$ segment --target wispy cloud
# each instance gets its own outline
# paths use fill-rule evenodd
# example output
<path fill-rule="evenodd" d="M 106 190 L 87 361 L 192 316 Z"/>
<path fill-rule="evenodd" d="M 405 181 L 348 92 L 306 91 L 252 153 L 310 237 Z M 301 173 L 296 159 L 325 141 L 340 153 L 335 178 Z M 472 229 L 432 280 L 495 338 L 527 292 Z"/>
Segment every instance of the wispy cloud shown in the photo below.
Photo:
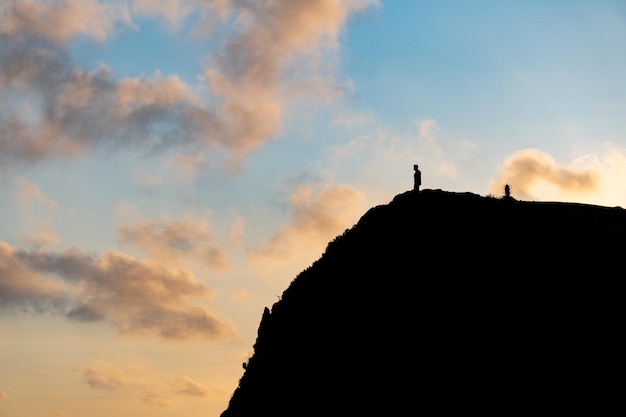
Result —
<path fill-rule="evenodd" d="M 1 390 L 0 391 L 0 400 L 4 400 L 9 399 L 9 398 L 8 394 L 5 391 Z"/>
<path fill-rule="evenodd" d="M 210 395 L 211 391 L 207 386 L 199 382 L 195 381 L 190 378 L 182 376 L 175 379 L 172 384 L 171 383 L 174 392 L 181 395 L 186 395 L 194 397 L 206 397 Z"/>
<path fill-rule="evenodd" d="M 145 360 L 121 365 L 117 365 L 105 360 L 95 360 L 80 369 L 82 382 L 94 389 L 106 392 L 121 391 L 147 405 L 159 407 L 170 407 L 176 404 L 175 397 L 187 396 L 200 399 L 209 397 L 213 395 L 221 395 L 223 391 L 208 386 L 187 376 L 179 376 L 170 381 L 163 379 L 155 369 Z"/>
<path fill-rule="evenodd" d="M 58 204 L 44 195 L 37 185 L 30 181 L 22 177 L 17 177 L 16 181 L 18 188 L 16 198 L 17 204 L 22 208 L 28 208 L 35 203 L 41 205 L 50 210 L 54 210 L 58 208 Z"/>
<path fill-rule="evenodd" d="M 15 197 L 15 203 L 20 209 L 20 216 L 24 224 L 24 229 L 28 235 L 25 238 L 26 242 L 35 246 L 41 246 L 52 243 L 56 243 L 58 239 L 52 227 L 54 219 L 60 214 L 60 209 L 57 202 L 47 197 L 36 184 L 22 177 L 16 177 L 15 182 L 17 187 Z"/>
<path fill-rule="evenodd" d="M 191 218 L 181 219 L 171 219 L 168 215 L 159 220 L 147 220 L 135 223 L 118 225 L 117 230 L 121 243 L 136 246 L 148 253 L 151 258 L 166 263 L 178 263 L 182 258 L 192 259 L 205 266 L 212 269 L 226 269 L 231 265 L 226 252 L 214 243 L 214 237 L 208 220 Z"/>
<path fill-rule="evenodd" d="M 374 125 L 377 121 L 375 116 L 372 111 L 359 112 L 343 110 L 334 117 L 333 122 L 335 125 L 343 127 L 347 129 L 353 129 L 365 126 L 370 126 Z"/>
<path fill-rule="evenodd" d="M 188 270 L 171 268 L 154 262 L 139 260 L 118 252 L 110 252 L 96 258 L 74 249 L 64 252 L 28 251 L 13 248 L 4 242 L 0 242 L 0 297 L 2 308 L 31 311 L 36 313 L 47 312 L 66 315 L 69 319 L 87 322 L 105 321 L 117 329 L 121 334 L 155 336 L 168 339 L 184 339 L 203 338 L 225 341 L 238 340 L 239 336 L 234 324 L 221 317 L 215 312 L 203 306 L 193 304 L 194 300 L 208 299 L 212 293 L 207 286 L 196 280 L 192 272 Z"/>
<path fill-rule="evenodd" d="M 128 378 L 125 371 L 123 369 L 117 368 L 109 362 L 101 360 L 97 360 L 82 368 L 82 381 L 91 387 L 98 390 L 111 391 L 121 387 L 128 383 Z"/>
<path fill-rule="evenodd" d="M 431 118 L 427 118 L 419 121 L 416 124 L 418 128 L 418 138 L 422 145 L 428 149 L 438 154 L 444 153 L 440 146 L 435 139 L 437 124 L 435 120 Z"/>
<path fill-rule="evenodd" d="M 165 166 L 173 168 L 180 180 L 188 182 L 192 181 L 196 178 L 199 172 L 208 167 L 208 163 L 203 153 L 189 154 L 180 153 L 172 157 L 165 162 Z"/>
<path fill-rule="evenodd" d="M 442 127 L 432 118 L 417 119 L 409 132 L 400 132 L 375 120 L 358 134 L 344 144 L 336 145 L 328 149 L 331 169 L 339 178 L 360 178 L 361 182 L 358 186 L 374 201 L 385 202 L 399 192 L 413 189 L 413 165 L 418 163 L 422 171 L 424 188 L 442 188 L 448 183 L 454 182 L 465 164 L 474 158 L 477 145 L 455 132 L 451 132 Z"/>
<path fill-rule="evenodd" d="M 149 187 L 154 187 L 161 183 L 163 179 L 162 175 L 155 174 L 151 174 L 145 171 L 138 171 L 133 174 L 132 180 L 133 184 L 140 186 Z"/>

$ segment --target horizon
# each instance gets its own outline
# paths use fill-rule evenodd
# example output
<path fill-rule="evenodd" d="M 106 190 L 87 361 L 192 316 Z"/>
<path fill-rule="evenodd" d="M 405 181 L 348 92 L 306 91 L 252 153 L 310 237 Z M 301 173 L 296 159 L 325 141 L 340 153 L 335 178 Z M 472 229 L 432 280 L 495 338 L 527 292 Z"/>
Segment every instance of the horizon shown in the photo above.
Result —
<path fill-rule="evenodd" d="M 626 207 L 626 43 L 626 5 L 618 0 L 555 2 L 486 1 L 476 5 L 457 0 L 439 2 L 367 0 L 282 0 L 254 2 L 234 0 L 10 0 L 0 4 L 0 242 L 0 416 L 63 417 L 123 415 L 177 417 L 218 417 L 225 409 L 251 353 L 264 307 L 272 305 L 296 276 L 320 257 L 329 242 L 355 224 L 368 209 L 413 189 L 413 165 L 420 165 L 422 190 L 442 190 L 500 197 L 509 183 L 512 197 L 521 201 L 580 203 L 608 207 Z"/>

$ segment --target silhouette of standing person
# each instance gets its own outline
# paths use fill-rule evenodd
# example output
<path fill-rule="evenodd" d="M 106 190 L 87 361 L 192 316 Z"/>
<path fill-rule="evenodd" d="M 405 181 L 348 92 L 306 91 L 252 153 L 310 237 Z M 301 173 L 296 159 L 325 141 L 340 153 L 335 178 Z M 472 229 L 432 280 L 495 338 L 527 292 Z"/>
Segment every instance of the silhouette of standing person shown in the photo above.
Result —
<path fill-rule="evenodd" d="M 414 166 L 414 191 L 419 191 L 419 189 L 421 185 L 421 172 L 418 168 L 418 166 L 416 163 Z"/>

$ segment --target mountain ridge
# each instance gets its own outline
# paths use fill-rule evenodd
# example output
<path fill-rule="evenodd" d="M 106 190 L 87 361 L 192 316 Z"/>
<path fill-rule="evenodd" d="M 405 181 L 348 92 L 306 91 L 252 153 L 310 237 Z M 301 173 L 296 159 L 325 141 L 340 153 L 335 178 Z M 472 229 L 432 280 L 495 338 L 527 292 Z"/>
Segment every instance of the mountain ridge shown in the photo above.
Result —
<path fill-rule="evenodd" d="M 307 415 L 404 414 L 407 410 L 450 411 L 518 409 L 532 412 L 542 403 L 557 408 L 569 404 L 575 410 L 598 406 L 599 395 L 613 391 L 601 381 L 616 354 L 619 305 L 622 246 L 618 240 L 626 229 L 626 211 L 621 208 L 562 202 L 532 202 L 429 189 L 398 194 L 387 204 L 371 207 L 354 226 L 332 240 L 321 257 L 295 277 L 277 303 L 263 311 L 252 356 L 222 417 Z"/>

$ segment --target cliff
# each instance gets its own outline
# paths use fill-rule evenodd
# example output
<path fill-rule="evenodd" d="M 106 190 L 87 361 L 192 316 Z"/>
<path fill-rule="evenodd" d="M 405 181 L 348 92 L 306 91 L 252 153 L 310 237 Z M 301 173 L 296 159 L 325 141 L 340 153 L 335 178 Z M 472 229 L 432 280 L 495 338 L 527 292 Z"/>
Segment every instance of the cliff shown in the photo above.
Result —
<path fill-rule="evenodd" d="M 617 386 L 607 378 L 617 376 L 617 355 L 621 349 L 622 316 L 626 211 L 620 208 L 557 202 L 532 202 L 434 190 L 400 193 L 390 203 L 372 208 L 350 229 L 330 242 L 322 256 L 294 279 L 277 303 L 263 312 L 252 357 L 222 417 L 265 416 L 328 416 L 442 414 L 473 411 L 483 413 L 590 411 L 597 413 L 617 399 Z"/>

